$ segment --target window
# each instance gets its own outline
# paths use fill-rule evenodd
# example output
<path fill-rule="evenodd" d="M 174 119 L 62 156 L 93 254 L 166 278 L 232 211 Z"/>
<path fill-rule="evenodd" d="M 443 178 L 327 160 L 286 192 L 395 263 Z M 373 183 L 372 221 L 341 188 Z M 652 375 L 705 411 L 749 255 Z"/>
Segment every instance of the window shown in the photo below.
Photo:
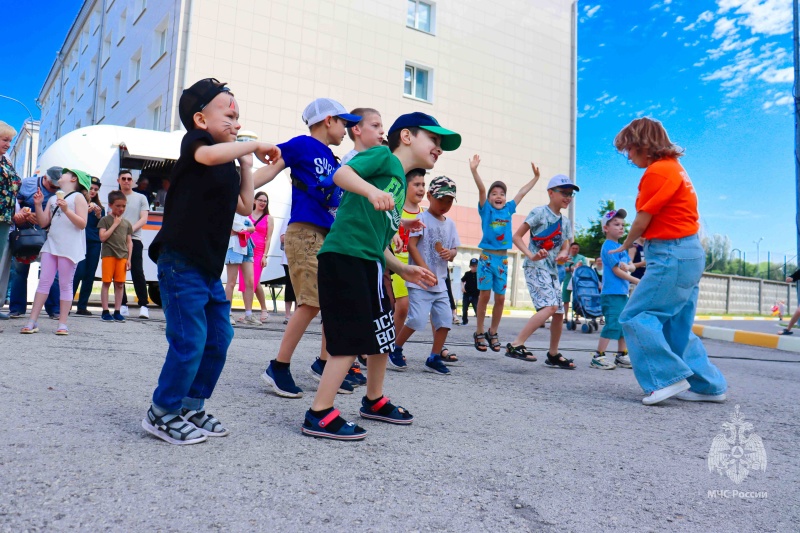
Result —
<path fill-rule="evenodd" d="M 161 130 L 161 118 L 162 108 L 161 104 L 160 99 L 149 107 L 149 111 L 150 125 L 150 129 L 157 130 Z"/>
<path fill-rule="evenodd" d="M 82 97 L 85 89 L 86 73 L 84 71 L 80 76 L 78 82 L 78 86 L 77 91 L 78 95 L 78 99 L 79 101 Z"/>
<path fill-rule="evenodd" d="M 105 37 L 102 44 L 101 59 L 101 64 L 104 65 L 109 60 L 111 51 L 112 39 L 112 35 L 110 31 Z"/>
<path fill-rule="evenodd" d="M 85 122 L 87 125 L 92 125 L 93 121 L 92 110 L 92 108 L 88 108 L 86 112 L 85 117 Z"/>
<path fill-rule="evenodd" d="M 134 0 L 134 20 L 133 24 L 135 25 L 138 21 L 141 16 L 144 12 L 146 8 L 146 0 Z"/>
<path fill-rule="evenodd" d="M 101 120 L 105 115 L 106 111 L 107 95 L 107 91 L 105 90 L 98 96 L 97 109 L 97 115 Z"/>
<path fill-rule="evenodd" d="M 112 108 L 117 104 L 119 100 L 121 81 L 121 72 L 118 72 L 114 78 L 113 87 L 112 99 L 114 103 L 112 104 Z"/>
<path fill-rule="evenodd" d="M 131 88 L 140 80 L 141 74 L 141 49 L 139 49 L 130 60 L 129 77 L 129 88 Z"/>
<path fill-rule="evenodd" d="M 125 8 L 120 15 L 118 27 L 118 39 L 117 44 L 121 43 L 125 36 L 127 21 L 127 11 Z"/>
<path fill-rule="evenodd" d="M 434 4 L 418 0 L 407 0 L 407 26 L 415 29 L 429 33 L 434 33 L 434 26 L 435 8 Z"/>
<path fill-rule="evenodd" d="M 77 67 L 78 63 L 78 51 L 77 49 L 73 49 L 70 56 L 70 62 L 72 63 L 71 70 L 73 70 Z"/>
<path fill-rule="evenodd" d="M 80 40 L 80 44 L 79 49 L 80 47 L 81 52 L 85 51 L 88 46 L 89 40 L 89 28 L 87 25 L 83 30 L 81 34 Z"/>
<path fill-rule="evenodd" d="M 432 70 L 416 65 L 407 63 L 405 67 L 404 78 L 404 95 L 426 101 L 432 101 Z"/>
<path fill-rule="evenodd" d="M 91 31 L 93 35 L 100 28 L 102 16 L 100 5 L 93 12 L 91 18 Z"/>
<path fill-rule="evenodd" d="M 168 17 L 165 17 L 163 21 L 157 26 L 154 32 L 152 51 L 153 50 L 152 62 L 153 64 L 159 60 L 167 51 L 168 41 Z"/>
<path fill-rule="evenodd" d="M 95 54 L 90 61 L 89 72 L 89 85 L 94 80 L 97 74 L 97 55 Z"/>

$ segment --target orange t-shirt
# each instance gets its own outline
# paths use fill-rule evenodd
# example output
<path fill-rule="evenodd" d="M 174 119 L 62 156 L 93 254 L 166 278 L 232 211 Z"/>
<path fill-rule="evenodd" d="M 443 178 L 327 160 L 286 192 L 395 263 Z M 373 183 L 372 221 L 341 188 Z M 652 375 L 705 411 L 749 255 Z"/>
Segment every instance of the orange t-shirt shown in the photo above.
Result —
<path fill-rule="evenodd" d="M 639 191 L 636 201 L 636 209 L 651 214 L 653 218 L 643 234 L 646 239 L 676 239 L 697 234 L 699 230 L 699 218 L 696 193 L 689 177 L 685 170 L 675 158 L 666 158 L 657 161 L 648 166 L 639 184 Z"/>

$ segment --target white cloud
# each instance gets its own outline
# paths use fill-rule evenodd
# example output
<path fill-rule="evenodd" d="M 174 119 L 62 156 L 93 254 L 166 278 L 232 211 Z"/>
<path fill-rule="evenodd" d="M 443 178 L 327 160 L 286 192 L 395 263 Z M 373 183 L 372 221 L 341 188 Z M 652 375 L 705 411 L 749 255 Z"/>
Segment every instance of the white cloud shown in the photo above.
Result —
<path fill-rule="evenodd" d="M 770 99 L 762 104 L 762 109 L 767 110 L 773 108 L 783 108 L 790 107 L 794 102 L 794 98 L 789 94 L 785 92 L 778 92 L 773 95 L 770 95 Z"/>
<path fill-rule="evenodd" d="M 718 199 L 723 201 L 728 199 L 728 196 L 726 195 L 720 195 L 718 198 Z"/>
<path fill-rule="evenodd" d="M 638 25 L 634 25 L 630 30 L 630 32 L 632 32 L 638 28 Z"/>
<path fill-rule="evenodd" d="M 749 28 L 753 34 L 778 35 L 789 33 L 792 29 L 792 5 L 788 0 L 716 0 L 719 7 L 718 13 L 723 14 L 730 12 L 740 16 L 739 20 L 741 25 Z"/>
<path fill-rule="evenodd" d="M 588 5 L 584 7 L 584 14 L 585 14 L 587 18 L 592 18 L 597 12 L 600 8 L 601 7 L 599 4 L 594 6 Z"/>
<path fill-rule="evenodd" d="M 794 76 L 793 67 L 789 67 L 778 69 L 769 66 L 758 78 L 769 83 L 792 83 Z"/>
<path fill-rule="evenodd" d="M 661 36 L 662 38 L 667 36 L 668 33 L 667 32 L 663 32 Z"/>
<path fill-rule="evenodd" d="M 748 89 L 753 87 L 753 82 L 757 79 L 770 83 L 776 83 L 791 82 L 793 78 L 791 68 L 781 68 L 782 64 L 791 58 L 785 48 L 775 47 L 775 43 L 768 43 L 760 47 L 758 55 L 749 47 L 737 53 L 731 62 L 714 71 L 701 76 L 701 80 L 706 82 L 719 81 L 720 87 L 728 98 L 733 98 L 742 94 Z"/>
<path fill-rule="evenodd" d="M 685 18 L 682 16 L 677 16 L 674 22 L 677 23 L 681 23 L 685 22 Z"/>
<path fill-rule="evenodd" d="M 712 34 L 712 39 L 720 39 L 720 38 L 738 33 L 738 28 L 736 28 L 736 21 L 723 17 L 715 22 L 714 30 Z"/>
<path fill-rule="evenodd" d="M 697 19 L 694 23 L 690 24 L 683 29 L 686 31 L 693 31 L 704 26 L 714 18 L 713 12 L 709 11 L 704 11 L 699 15 Z"/>

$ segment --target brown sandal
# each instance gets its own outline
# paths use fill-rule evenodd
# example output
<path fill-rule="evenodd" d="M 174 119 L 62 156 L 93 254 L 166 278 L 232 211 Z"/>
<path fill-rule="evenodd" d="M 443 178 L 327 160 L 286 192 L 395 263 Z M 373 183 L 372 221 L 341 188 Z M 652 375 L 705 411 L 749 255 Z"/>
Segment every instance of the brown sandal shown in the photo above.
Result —
<path fill-rule="evenodd" d="M 484 333 L 475 332 L 473 335 L 474 343 L 474 347 L 480 352 L 487 352 L 488 346 L 484 341 Z"/>
<path fill-rule="evenodd" d="M 485 339 L 489 342 L 491 347 L 492 351 L 497 352 L 501 351 L 501 344 L 498 337 L 498 333 L 491 334 L 488 329 L 484 334 Z"/>

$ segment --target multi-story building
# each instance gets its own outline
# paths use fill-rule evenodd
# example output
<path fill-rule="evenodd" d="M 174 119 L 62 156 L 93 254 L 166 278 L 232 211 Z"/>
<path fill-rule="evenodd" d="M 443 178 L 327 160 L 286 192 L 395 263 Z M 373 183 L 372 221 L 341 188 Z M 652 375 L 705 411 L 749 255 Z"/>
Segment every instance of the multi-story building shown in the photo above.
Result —
<path fill-rule="evenodd" d="M 544 178 L 518 209 L 519 214 L 547 201 L 546 180 L 556 173 L 574 174 L 575 144 L 575 2 L 571 0 L 540 0 L 489 3 L 477 0 L 269 0 L 86 0 L 71 27 L 38 97 L 42 112 L 40 152 L 70 130 L 93 124 L 112 124 L 167 131 L 181 129 L 177 107 L 181 91 L 200 78 L 211 77 L 228 82 L 240 105 L 242 128 L 256 132 L 263 141 L 280 142 L 307 131 L 300 118 L 303 108 L 315 97 L 325 96 L 339 100 L 347 107 L 373 107 L 381 111 L 387 129 L 397 115 L 416 110 L 434 115 L 444 125 L 463 134 L 462 148 L 444 155 L 433 172 L 454 177 L 459 187 L 457 205 L 451 213 L 466 248 L 480 241 L 477 195 L 466 160 L 474 153 L 482 155 L 481 173 L 487 182 L 499 179 L 507 182 L 510 196 L 531 178 L 530 160 L 539 164 Z M 333 151 L 342 155 L 351 148 L 348 140 Z"/>
<path fill-rule="evenodd" d="M 27 119 L 23 124 L 20 130 L 14 140 L 14 143 L 7 155 L 12 164 L 19 174 L 26 177 L 32 175 L 37 165 L 37 159 L 39 140 L 40 121 Z"/>

